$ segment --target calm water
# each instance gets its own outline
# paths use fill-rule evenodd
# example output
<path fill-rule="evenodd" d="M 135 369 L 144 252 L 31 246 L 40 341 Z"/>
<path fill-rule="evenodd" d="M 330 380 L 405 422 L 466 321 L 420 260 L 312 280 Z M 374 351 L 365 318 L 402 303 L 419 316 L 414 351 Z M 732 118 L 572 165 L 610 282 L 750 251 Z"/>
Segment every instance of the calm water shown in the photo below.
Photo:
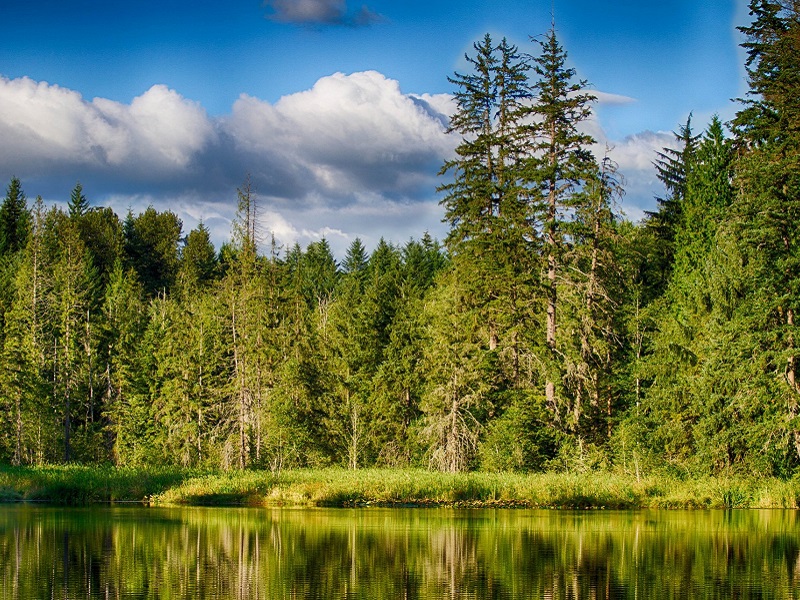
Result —
<path fill-rule="evenodd" d="M 796 511 L 592 512 L 423 509 L 162 509 L 137 507 L 74 509 L 0 505 L 0 595 L 3 599 L 68 598 L 568 598 L 800 598 L 800 517 Z"/>

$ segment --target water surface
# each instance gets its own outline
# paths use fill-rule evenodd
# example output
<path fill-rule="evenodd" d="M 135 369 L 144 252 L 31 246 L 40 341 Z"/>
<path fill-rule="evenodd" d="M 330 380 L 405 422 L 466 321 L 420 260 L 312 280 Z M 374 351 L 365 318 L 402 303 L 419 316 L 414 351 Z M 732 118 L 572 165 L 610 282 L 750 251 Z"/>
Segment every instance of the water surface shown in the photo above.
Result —
<path fill-rule="evenodd" d="M 79 509 L 11 505 L 0 507 L 0 596 L 4 599 L 64 598 L 184 598 L 188 599 L 303 598 L 597 598 L 800 598 L 800 520 L 796 511 L 577 511 L 413 509 L 271 509 L 106 507 Z"/>

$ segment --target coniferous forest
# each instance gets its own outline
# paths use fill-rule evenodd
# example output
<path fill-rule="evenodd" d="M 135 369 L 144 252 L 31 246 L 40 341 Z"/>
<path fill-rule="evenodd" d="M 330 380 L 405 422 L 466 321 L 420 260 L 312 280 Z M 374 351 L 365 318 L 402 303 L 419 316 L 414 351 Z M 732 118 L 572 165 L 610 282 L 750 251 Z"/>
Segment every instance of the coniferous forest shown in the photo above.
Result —
<path fill-rule="evenodd" d="M 450 77 L 457 108 L 449 130 L 458 142 L 455 158 L 442 166 L 440 196 L 450 230 L 442 244 L 425 234 L 400 246 L 381 241 L 370 253 L 357 238 L 338 262 L 325 240 L 284 249 L 259 238 L 258 199 L 247 179 L 237 191 L 238 207 L 229 242 L 215 249 L 203 224 L 187 233 L 175 213 L 151 209 L 123 217 L 90 202 L 91 192 L 76 184 L 65 210 L 28 198 L 19 179 L 10 180 L 0 212 L 0 463 L 21 465 L 65 462 L 227 468 L 421 466 L 441 470 L 615 470 L 632 473 L 795 475 L 800 464 L 800 5 L 794 0 L 751 0 L 752 24 L 743 28 L 749 89 L 733 121 L 677 124 L 674 144 L 651 158 L 664 190 L 654 210 L 638 224 L 617 215 L 625 184 L 611 156 L 597 156 L 583 126 L 595 101 L 587 83 L 578 79 L 554 30 L 532 41 L 533 54 L 488 35 L 473 45 L 466 72 Z"/>

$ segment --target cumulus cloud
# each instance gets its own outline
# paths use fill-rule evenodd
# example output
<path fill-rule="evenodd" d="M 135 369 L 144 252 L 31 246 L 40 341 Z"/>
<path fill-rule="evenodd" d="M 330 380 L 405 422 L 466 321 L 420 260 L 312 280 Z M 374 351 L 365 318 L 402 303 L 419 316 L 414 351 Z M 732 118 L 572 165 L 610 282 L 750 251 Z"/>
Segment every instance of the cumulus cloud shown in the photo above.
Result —
<path fill-rule="evenodd" d="M 218 240 L 226 239 L 235 207 L 235 190 L 249 172 L 263 207 L 264 230 L 275 232 L 282 242 L 307 242 L 323 235 L 340 238 L 343 243 L 361 232 L 382 230 L 384 235 L 406 240 L 416 226 L 416 235 L 438 226 L 442 216 L 437 214 L 430 225 L 421 224 L 414 214 L 430 216 L 429 203 L 438 209 L 435 198 L 436 174 L 443 161 L 452 154 L 455 140 L 445 134 L 448 100 L 441 96 L 414 96 L 402 92 L 398 83 L 374 71 L 347 75 L 339 73 L 320 79 L 314 87 L 270 103 L 245 94 L 236 101 L 229 115 L 212 118 L 198 105 L 165 86 L 154 86 L 128 104 L 101 98 L 87 100 L 72 90 L 28 79 L 0 79 L 0 175 L 6 181 L 13 175 L 21 177 L 29 195 L 42 194 L 47 200 L 63 200 L 78 178 L 89 196 L 111 206 L 122 216 L 130 207 L 135 213 L 150 205 L 180 211 L 186 229 L 203 220 Z"/>
<path fill-rule="evenodd" d="M 444 134 L 442 115 L 422 106 L 412 97 L 401 92 L 398 83 L 376 72 L 364 72 L 348 75 L 339 73 L 320 79 L 312 89 L 282 98 L 274 105 L 246 95 L 237 100 L 224 126 L 231 134 L 240 153 L 258 157 L 274 156 L 274 166 L 281 176 L 277 182 L 267 174 L 259 183 L 260 187 L 292 181 L 292 188 L 317 193 L 329 201 L 349 203 L 360 190 L 377 190 L 387 197 L 412 198 L 427 194 L 436 186 L 431 176 L 441 162 L 452 150 L 453 140 Z M 278 187 L 273 191 L 279 196 L 283 193 Z M 276 147 L 280 149 L 280 156 L 275 156 Z"/>
<path fill-rule="evenodd" d="M 25 78 L 11 80 L 0 78 L 0 155 L 0 163 L 15 172 L 24 172 L 31 165 L 59 170 L 69 168 L 93 170 L 119 167 L 124 172 L 157 174 L 186 169 L 200 150 L 214 142 L 215 131 L 211 122 L 200 106 L 183 98 L 176 92 L 160 85 L 154 86 L 127 105 L 100 98 L 87 102 L 75 91 Z"/>
<path fill-rule="evenodd" d="M 283 246 L 326 238 L 340 257 L 356 235 L 371 247 L 382 237 L 399 243 L 427 231 L 440 238 L 447 232 L 435 190 L 441 182 L 436 173 L 446 159 L 453 157 L 458 138 L 444 133 L 455 105 L 451 95 L 404 94 L 398 83 L 375 71 L 348 74 L 337 73 L 320 79 L 311 89 L 288 95 L 273 103 L 243 94 L 224 117 L 210 117 L 201 106 L 163 85 L 154 86 L 127 104 L 101 98 L 87 100 L 73 90 L 25 78 L 0 80 L 0 179 L 19 176 L 29 197 L 40 194 L 47 200 L 65 202 L 76 180 L 81 181 L 90 201 L 110 206 L 120 215 L 144 210 L 149 205 L 178 212 L 187 231 L 201 221 L 210 229 L 216 244 L 228 238 L 236 204 L 236 190 L 249 172 L 259 203 L 265 242 L 272 232 Z M 626 180 L 627 194 L 622 208 L 629 218 L 640 219 L 660 188 L 651 164 L 656 151 L 674 142 L 670 132 L 645 132 L 618 140 L 609 139 L 596 115 L 584 125 L 598 142 L 594 150 L 599 158 L 608 147 Z M 628 102 L 619 96 L 598 94 L 606 102 Z"/>
<path fill-rule="evenodd" d="M 354 12 L 349 12 L 345 0 L 266 0 L 265 6 L 273 11 L 267 16 L 273 21 L 303 25 L 330 25 L 367 26 L 381 21 L 382 17 L 365 6 Z"/>

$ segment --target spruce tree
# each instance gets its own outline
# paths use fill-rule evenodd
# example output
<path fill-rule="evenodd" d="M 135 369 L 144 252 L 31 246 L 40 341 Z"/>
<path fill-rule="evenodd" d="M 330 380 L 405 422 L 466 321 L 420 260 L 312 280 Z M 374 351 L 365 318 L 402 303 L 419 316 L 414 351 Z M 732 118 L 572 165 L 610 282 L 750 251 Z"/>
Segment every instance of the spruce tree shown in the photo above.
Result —
<path fill-rule="evenodd" d="M 7 188 L 6 195 L 0 208 L 0 257 L 16 252 L 25 247 L 29 235 L 30 215 L 27 208 L 26 197 L 18 178 L 13 177 Z"/>
<path fill-rule="evenodd" d="M 78 181 L 71 192 L 68 204 L 68 214 L 71 219 L 79 219 L 85 215 L 89 211 L 90 207 L 88 200 L 83 193 L 83 189 L 81 184 Z"/>
<path fill-rule="evenodd" d="M 643 404 L 645 416 L 653 428 L 645 443 L 661 449 L 667 461 L 677 466 L 706 472 L 734 466 L 735 445 L 724 441 L 739 419 L 720 420 L 720 415 L 729 414 L 735 379 L 742 376 L 740 369 L 720 368 L 735 352 L 730 341 L 731 315 L 723 296 L 733 293 L 727 280 L 737 253 L 730 250 L 725 229 L 733 197 L 731 181 L 733 155 L 719 119 L 714 117 L 693 152 L 682 185 L 680 220 L 676 223 L 674 237 L 674 263 L 671 277 L 663 296 L 649 308 L 659 328 L 652 336 L 651 355 L 646 359 L 648 379 L 652 381 Z"/>
<path fill-rule="evenodd" d="M 529 119 L 527 149 L 529 153 L 524 163 L 524 180 L 529 198 L 532 229 L 528 235 L 534 239 L 543 237 L 543 252 L 546 263 L 546 277 L 543 284 L 546 301 L 546 321 L 545 342 L 547 355 L 544 378 L 546 403 L 558 427 L 575 430 L 579 416 L 579 408 L 558 391 L 564 377 L 561 343 L 558 326 L 560 305 L 559 288 L 562 282 L 569 279 L 569 269 L 565 262 L 565 252 L 573 241 L 571 222 L 577 210 L 587 203 L 586 184 L 597 172 L 597 163 L 589 148 L 594 141 L 592 137 L 581 132 L 580 124 L 589 118 L 594 97 L 585 91 L 587 82 L 575 79 L 575 69 L 567 67 L 567 54 L 560 44 L 554 26 L 543 38 L 534 40 L 542 52 L 533 59 L 533 70 L 537 78 L 531 85 L 535 100 L 526 112 Z"/>
<path fill-rule="evenodd" d="M 179 245 L 181 237 L 182 221 L 171 211 L 158 212 L 151 206 L 142 213 L 135 217 L 129 212 L 123 224 L 125 259 L 125 267 L 134 269 L 145 291 L 147 297 L 152 298 L 159 294 L 164 295 L 170 292 L 176 280 L 179 263 Z"/>
<path fill-rule="evenodd" d="M 356 237 L 348 248 L 346 254 L 345 259 L 342 263 L 341 267 L 344 274 L 362 274 L 366 269 L 369 256 L 360 238 Z"/>
<path fill-rule="evenodd" d="M 121 260 L 117 260 L 112 270 L 106 287 L 102 309 L 104 332 L 107 348 L 104 354 L 106 361 L 103 367 L 104 391 L 103 395 L 106 414 L 106 437 L 113 461 L 117 465 L 139 465 L 146 462 L 148 456 L 153 454 L 153 448 L 150 444 L 152 420 L 148 390 L 150 383 L 143 365 L 141 352 L 147 317 L 143 291 L 134 271 L 124 271 Z"/>
<path fill-rule="evenodd" d="M 746 49 L 749 93 L 732 124 L 737 137 L 736 184 L 740 191 L 734 206 L 738 235 L 744 247 L 747 264 L 754 268 L 759 287 L 751 291 L 751 310 L 760 317 L 754 329 L 758 332 L 761 376 L 769 379 L 782 406 L 785 421 L 778 420 L 773 435 L 790 445 L 794 465 L 800 460 L 800 387 L 798 383 L 797 316 L 800 306 L 800 211 L 800 111 L 797 100 L 800 95 L 800 3 L 793 1 L 751 0 L 750 5 L 751 25 L 739 28 L 748 37 L 742 45 Z"/>
<path fill-rule="evenodd" d="M 514 321 L 515 307 L 509 304 L 512 291 L 530 271 L 527 259 L 524 203 L 521 197 L 519 159 L 523 152 L 521 131 L 525 104 L 530 98 L 527 82 L 528 63 L 515 47 L 503 39 L 496 47 L 488 33 L 482 41 L 473 45 L 475 57 L 466 56 L 473 72 L 456 75 L 448 80 L 456 86 L 455 97 L 458 109 L 451 118 L 449 131 L 463 136 L 456 150 L 457 157 L 444 165 L 440 174 L 453 173 L 453 181 L 439 187 L 444 193 L 445 218 L 452 225 L 446 243 L 461 278 L 472 286 L 472 293 L 466 296 L 470 310 L 477 310 L 487 323 L 487 346 L 491 351 L 507 341 L 504 329 L 509 321 Z"/>
<path fill-rule="evenodd" d="M 182 290 L 187 293 L 208 287 L 214 281 L 217 265 L 217 259 L 213 244 L 211 241 L 209 231 L 202 222 L 189 233 L 185 240 L 181 252 L 177 278 Z"/>
<path fill-rule="evenodd" d="M 685 196 L 687 178 L 693 161 L 700 135 L 693 132 L 690 113 L 685 124 L 680 126 L 678 131 L 674 132 L 676 147 L 666 147 L 656 154 L 657 158 L 653 163 L 658 178 L 664 186 L 666 192 L 665 196 L 656 198 L 658 209 L 652 212 L 647 212 L 646 226 L 653 233 L 656 243 L 656 253 L 651 260 L 659 277 L 649 285 L 659 293 L 664 291 L 672 271 L 675 249 L 675 237 L 682 220 L 683 200 Z"/>

